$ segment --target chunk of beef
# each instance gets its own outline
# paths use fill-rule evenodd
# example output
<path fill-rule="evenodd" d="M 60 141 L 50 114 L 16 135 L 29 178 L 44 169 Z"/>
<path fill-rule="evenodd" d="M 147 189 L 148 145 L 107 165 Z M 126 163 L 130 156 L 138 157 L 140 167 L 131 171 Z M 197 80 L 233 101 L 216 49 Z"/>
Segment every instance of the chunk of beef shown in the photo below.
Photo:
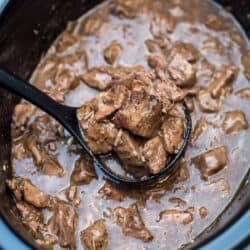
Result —
<path fill-rule="evenodd" d="M 185 98 L 185 102 L 190 112 L 190 113 L 194 112 L 195 107 L 194 102 L 192 97 L 188 96 L 186 97 Z"/>
<path fill-rule="evenodd" d="M 117 62 L 117 61 L 121 55 L 123 50 L 122 46 L 116 41 L 112 41 L 110 45 L 104 50 L 104 57 L 107 62 L 112 65 L 116 62 Z"/>
<path fill-rule="evenodd" d="M 99 193 L 103 195 L 106 199 L 111 200 L 119 201 L 120 202 L 124 200 L 125 196 L 123 192 L 118 187 L 111 183 L 107 181 L 106 181 L 104 185 L 98 192 Z"/>
<path fill-rule="evenodd" d="M 173 55 L 175 54 L 179 54 L 183 56 L 188 62 L 193 63 L 199 60 L 199 53 L 197 49 L 190 43 L 178 42 L 176 42 L 173 46 L 171 50 L 171 54 Z"/>
<path fill-rule="evenodd" d="M 127 165 L 137 166 L 141 166 L 144 165 L 144 164 L 141 157 L 140 143 L 131 136 L 128 132 L 121 130 L 118 133 L 117 137 L 114 144 L 114 150 L 117 154 L 123 163 Z"/>
<path fill-rule="evenodd" d="M 216 173 L 224 168 L 227 164 L 227 153 L 225 147 L 222 146 L 208 151 L 199 155 L 192 159 L 193 162 L 196 166 L 201 172 L 201 175 L 203 179 L 207 180 L 209 176 L 210 176 Z"/>
<path fill-rule="evenodd" d="M 152 234 L 149 231 L 146 227 L 143 221 L 139 212 L 136 204 L 134 204 L 126 208 L 119 207 L 114 210 L 114 213 L 116 217 L 116 221 L 118 225 L 122 227 L 122 229 L 123 233 L 127 236 L 131 236 L 139 239 L 145 242 L 150 242 L 153 238 Z"/>
<path fill-rule="evenodd" d="M 192 145 L 196 144 L 195 143 L 202 134 L 206 131 L 209 126 L 209 124 L 204 118 L 200 118 L 196 123 L 193 131 L 191 142 Z"/>
<path fill-rule="evenodd" d="M 184 122 L 182 118 L 174 117 L 167 117 L 163 123 L 162 128 L 161 128 L 164 141 L 165 147 L 166 152 L 170 154 L 174 154 L 178 152 L 179 149 L 183 143 L 184 126 Z"/>
<path fill-rule="evenodd" d="M 170 222 L 174 222 L 178 223 L 180 222 L 184 224 L 185 225 L 191 223 L 193 220 L 193 215 L 192 213 L 188 211 L 184 211 L 175 209 L 168 209 L 161 212 L 159 216 L 161 220 L 162 219 L 166 220 Z"/>
<path fill-rule="evenodd" d="M 33 113 L 35 109 L 35 108 L 32 104 L 26 103 L 22 103 L 17 105 L 16 104 L 13 117 L 13 121 L 16 127 L 18 127 L 22 126 L 26 124 L 30 117 Z"/>
<path fill-rule="evenodd" d="M 45 155 L 45 156 L 41 165 L 41 170 L 45 175 L 52 176 L 62 177 L 65 176 L 66 173 L 64 169 L 56 159 L 49 156 L 50 155 Z"/>
<path fill-rule="evenodd" d="M 42 163 L 43 159 L 42 151 L 40 149 L 39 151 L 38 144 L 36 138 L 32 137 L 34 136 L 30 136 L 26 139 L 25 143 L 25 147 L 27 147 L 27 148 L 31 153 L 33 157 L 36 164 L 39 165 Z"/>
<path fill-rule="evenodd" d="M 137 135 L 148 138 L 152 137 L 160 126 L 161 124 L 161 105 L 158 99 L 154 96 L 150 95 L 145 92 L 132 92 L 131 96 L 127 99 L 125 103 L 121 108 L 116 114 L 115 117 L 117 121 L 121 127 L 127 129 L 134 134 Z"/>
<path fill-rule="evenodd" d="M 102 17 L 99 15 L 95 13 L 85 18 L 85 19 L 80 28 L 79 31 L 80 34 L 83 35 L 89 36 L 90 35 L 95 35 L 100 29 L 103 23 Z"/>
<path fill-rule="evenodd" d="M 115 6 L 113 12 L 115 14 L 120 15 L 127 18 L 134 18 L 139 14 L 138 10 L 142 8 L 144 0 L 116 0 L 115 2 Z"/>
<path fill-rule="evenodd" d="M 152 53 L 156 53 L 161 51 L 161 49 L 158 43 L 157 42 L 157 41 L 149 39 L 148 39 L 146 40 L 145 41 L 145 45 L 146 45 L 149 52 Z"/>
<path fill-rule="evenodd" d="M 187 204 L 187 202 L 177 197 L 172 197 L 167 200 L 171 203 L 175 204 L 177 208 L 178 207 L 185 207 Z"/>
<path fill-rule="evenodd" d="M 226 112 L 225 117 L 225 118 L 222 124 L 222 128 L 226 135 L 227 134 L 237 134 L 244 130 L 248 129 L 249 125 L 245 115 L 242 111 L 236 110 L 237 111 L 232 111 Z"/>
<path fill-rule="evenodd" d="M 224 30 L 228 27 L 227 22 L 223 21 L 218 15 L 211 13 L 207 15 L 205 23 L 207 27 L 208 27 L 214 30 L 219 31 Z"/>
<path fill-rule="evenodd" d="M 77 186 L 73 185 L 71 186 L 65 190 L 66 196 L 68 200 L 69 201 L 73 203 L 74 205 L 74 206 L 78 207 L 80 205 L 81 201 L 81 200 L 77 195 Z"/>
<path fill-rule="evenodd" d="M 87 228 L 82 231 L 80 236 L 83 247 L 87 250 L 103 250 L 107 249 L 109 242 L 109 236 L 103 220 L 97 220 L 91 225 Z"/>
<path fill-rule="evenodd" d="M 244 68 L 244 72 L 247 79 L 250 80 L 250 51 L 247 51 L 249 52 L 244 55 L 242 55 L 241 61 L 242 63 Z"/>
<path fill-rule="evenodd" d="M 157 136 L 152 139 L 148 140 L 143 147 L 142 154 L 142 156 L 145 161 L 150 173 L 155 174 L 159 173 L 165 166 L 167 162 L 167 157 L 163 142 L 162 143 L 162 139 L 158 136 Z"/>
<path fill-rule="evenodd" d="M 48 227 L 52 233 L 56 234 L 58 237 L 58 241 L 61 247 L 71 247 L 71 248 L 75 246 L 75 231 L 77 226 L 77 222 L 78 220 L 76 211 L 70 206 L 65 203 L 59 202 L 55 204 L 54 209 L 53 207 L 54 212 L 48 223 Z"/>
<path fill-rule="evenodd" d="M 75 165 L 70 178 L 72 184 L 77 185 L 89 184 L 92 180 L 96 178 L 96 174 L 94 168 L 92 160 L 87 156 L 86 155 L 82 155 L 75 163 Z"/>
<path fill-rule="evenodd" d="M 185 57 L 181 54 L 175 54 L 169 59 L 168 70 L 170 75 L 176 83 L 176 85 L 180 87 L 187 88 L 192 87 L 196 82 L 196 71 L 193 65 L 188 62 Z"/>
<path fill-rule="evenodd" d="M 198 95 L 197 98 L 198 103 L 200 108 L 202 112 L 209 113 L 214 113 L 219 112 L 221 106 L 221 102 L 220 99 L 216 99 L 212 97 L 212 95 L 209 91 L 205 90 L 201 90 Z"/>
<path fill-rule="evenodd" d="M 23 199 L 30 204 L 38 208 L 43 208 L 47 207 L 49 200 L 49 195 L 45 193 L 41 190 L 32 184 L 32 182 L 28 179 L 23 178 L 19 177 L 17 177 L 10 180 L 7 180 L 6 183 L 10 189 L 13 193 L 16 199 L 19 201 Z"/>
<path fill-rule="evenodd" d="M 215 80 L 210 84 L 207 90 L 208 91 L 211 93 L 212 98 L 220 98 L 222 94 L 223 96 L 228 93 L 225 92 L 227 92 L 226 87 L 227 87 L 231 84 L 234 79 L 236 70 L 233 68 L 227 67 L 223 67 L 218 71 L 216 73 Z"/>
<path fill-rule="evenodd" d="M 62 53 L 69 49 L 71 47 L 76 44 L 80 41 L 79 37 L 76 36 L 71 33 L 67 32 L 65 32 L 59 40 L 56 45 L 56 48 L 57 52 Z"/>
<path fill-rule="evenodd" d="M 203 218 L 207 217 L 209 213 L 207 208 L 205 207 L 200 207 L 199 210 L 200 217 Z"/>
<path fill-rule="evenodd" d="M 164 57 L 156 55 L 149 55 L 148 58 L 148 63 L 150 67 L 159 71 L 165 71 L 167 67 L 167 63 Z"/>
<path fill-rule="evenodd" d="M 236 91 L 235 95 L 236 95 L 243 99 L 249 100 L 250 98 L 250 88 L 242 88 L 244 89 L 239 89 L 241 90 Z"/>

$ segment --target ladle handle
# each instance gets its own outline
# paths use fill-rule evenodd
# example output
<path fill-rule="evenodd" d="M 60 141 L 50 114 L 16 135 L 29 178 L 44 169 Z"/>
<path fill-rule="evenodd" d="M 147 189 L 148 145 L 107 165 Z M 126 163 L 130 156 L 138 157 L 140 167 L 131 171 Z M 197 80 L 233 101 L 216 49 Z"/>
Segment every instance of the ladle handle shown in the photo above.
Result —
<path fill-rule="evenodd" d="M 0 67 L 0 87 L 2 87 L 14 93 L 23 98 L 42 109 L 42 110 L 46 112 L 63 124 L 67 123 L 68 119 L 67 118 L 67 112 L 69 116 L 74 110 L 74 108 L 67 107 L 58 103 L 37 88 L 21 79 L 19 77 Z"/>

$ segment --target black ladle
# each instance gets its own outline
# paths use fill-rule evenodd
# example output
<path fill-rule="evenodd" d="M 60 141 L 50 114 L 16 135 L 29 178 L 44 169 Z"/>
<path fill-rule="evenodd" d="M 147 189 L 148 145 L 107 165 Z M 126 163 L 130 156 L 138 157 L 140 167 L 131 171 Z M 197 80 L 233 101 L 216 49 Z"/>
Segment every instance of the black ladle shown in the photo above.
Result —
<path fill-rule="evenodd" d="M 109 180 L 117 184 L 126 184 L 136 186 L 151 184 L 155 182 L 163 179 L 170 174 L 170 170 L 174 167 L 183 154 L 186 148 L 191 134 L 192 124 L 190 115 L 189 110 L 185 102 L 183 104 L 185 112 L 186 122 L 186 128 L 184 134 L 184 141 L 180 149 L 177 154 L 173 156 L 170 162 L 157 174 L 149 176 L 139 180 L 137 179 L 128 179 L 121 176 L 115 173 L 108 167 L 103 164 L 92 152 L 87 145 L 83 137 L 80 126 L 77 116 L 77 108 L 65 106 L 58 103 L 35 87 L 16 76 L 4 69 L 0 68 L 0 86 L 12 92 L 13 92 L 27 100 L 49 114 L 65 127 L 70 133 L 78 142 L 82 147 L 89 155 L 93 159 L 95 166 L 99 168 Z"/>

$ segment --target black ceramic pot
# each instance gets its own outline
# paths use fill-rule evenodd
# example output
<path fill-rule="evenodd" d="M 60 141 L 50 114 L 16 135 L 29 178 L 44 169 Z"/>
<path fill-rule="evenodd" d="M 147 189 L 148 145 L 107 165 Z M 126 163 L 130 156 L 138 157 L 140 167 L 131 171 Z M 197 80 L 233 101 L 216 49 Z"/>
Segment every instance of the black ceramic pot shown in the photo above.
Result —
<path fill-rule="evenodd" d="M 10 2 L 0 18 L 0 65 L 3 65 L 23 78 L 28 79 L 39 61 L 41 54 L 47 50 L 53 41 L 64 29 L 68 21 L 75 19 L 102 1 L 100 0 L 76 0 L 72 1 L 52 0 L 14 0 Z M 39 249 L 32 237 L 25 229 L 21 222 L 13 202 L 10 197 L 5 188 L 5 179 L 11 175 L 10 161 L 11 149 L 10 127 L 12 114 L 15 105 L 19 102 L 19 98 L 9 93 L 4 90 L 0 89 L 0 214 L 13 231 L 34 248 Z M 250 198 L 249 191 L 249 187 L 250 179 L 248 174 L 237 195 L 213 227 L 206 231 L 191 245 L 186 248 L 196 248 L 218 235 L 226 228 L 241 216 L 248 207 Z M 250 24 L 248 15 L 250 6 L 248 0 L 222 0 L 217 2 L 219 2 L 232 12 L 241 24 L 249 37 L 250 33 Z M 34 35 L 34 30 L 39 30 L 39 35 Z"/>

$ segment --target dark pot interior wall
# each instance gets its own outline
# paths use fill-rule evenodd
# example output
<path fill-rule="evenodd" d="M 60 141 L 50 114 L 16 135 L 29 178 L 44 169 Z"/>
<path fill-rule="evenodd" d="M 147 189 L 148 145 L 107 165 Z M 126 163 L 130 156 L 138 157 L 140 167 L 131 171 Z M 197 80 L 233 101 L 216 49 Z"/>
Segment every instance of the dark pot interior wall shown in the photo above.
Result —
<path fill-rule="evenodd" d="M 40 0 L 28 0 L 24 1 L 12 1 L 0 19 L 0 65 L 8 68 L 23 78 L 28 79 L 40 58 L 41 54 L 46 51 L 52 42 L 56 37 L 65 27 L 68 21 L 75 19 L 101 1 L 85 0 L 64 1 L 58 0 L 48 0 L 44 1 Z M 19 220 L 15 209 L 9 195 L 6 192 L 4 182 L 7 176 L 11 175 L 10 162 L 9 163 L 11 150 L 10 141 L 10 126 L 13 109 L 19 98 L 10 94 L 4 90 L 0 89 L 0 185 L 0 212 L 10 226 L 24 239 L 29 243 L 35 246 L 31 236 L 27 232 Z M 218 233 L 227 224 L 235 219 L 246 209 L 247 201 L 249 198 L 248 186 L 245 185 L 234 202 L 214 228 L 208 232 L 204 233 L 198 241 L 197 244 Z M 220 2 L 237 17 L 250 36 L 250 22 L 247 14 L 250 13 L 248 0 L 237 1 L 233 0 L 221 0 Z M 39 31 L 38 35 L 34 34 L 34 30 Z"/>

